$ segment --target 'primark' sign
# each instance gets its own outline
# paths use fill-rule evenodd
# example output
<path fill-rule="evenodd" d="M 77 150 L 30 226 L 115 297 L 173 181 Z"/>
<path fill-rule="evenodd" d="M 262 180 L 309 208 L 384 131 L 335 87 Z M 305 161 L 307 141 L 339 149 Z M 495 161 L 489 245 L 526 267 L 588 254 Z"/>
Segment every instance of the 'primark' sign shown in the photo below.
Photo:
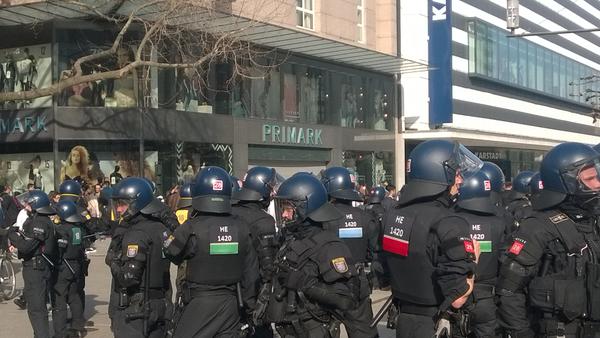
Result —
<path fill-rule="evenodd" d="M 23 134 L 29 132 L 47 132 L 46 123 L 46 115 L 42 115 L 35 117 L 26 117 L 0 118 L 0 134 L 16 134 L 18 133 Z"/>
<path fill-rule="evenodd" d="M 307 145 L 323 145 L 322 134 L 322 129 L 312 128 L 307 128 L 292 126 L 286 126 L 274 124 L 263 124 L 262 129 L 262 141 L 264 142 L 284 144 Z"/>

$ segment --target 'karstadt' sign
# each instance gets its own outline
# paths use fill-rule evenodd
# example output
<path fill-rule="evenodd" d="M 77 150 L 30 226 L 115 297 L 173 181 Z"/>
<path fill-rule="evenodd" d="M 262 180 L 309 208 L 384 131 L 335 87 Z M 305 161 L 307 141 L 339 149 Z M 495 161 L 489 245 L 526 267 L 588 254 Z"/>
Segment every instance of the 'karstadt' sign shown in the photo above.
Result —
<path fill-rule="evenodd" d="M 299 145 L 323 145 L 322 134 L 322 129 L 291 126 L 286 126 L 274 124 L 263 124 L 262 129 L 262 141 L 265 143 L 288 144 Z"/>

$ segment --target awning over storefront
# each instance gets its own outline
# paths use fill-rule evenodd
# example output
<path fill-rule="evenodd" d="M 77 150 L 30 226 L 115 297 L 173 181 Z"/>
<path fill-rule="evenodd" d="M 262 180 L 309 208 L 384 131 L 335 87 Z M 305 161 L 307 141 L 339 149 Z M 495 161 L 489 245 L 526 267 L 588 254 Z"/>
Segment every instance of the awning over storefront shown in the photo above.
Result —
<path fill-rule="evenodd" d="M 491 147 L 498 147 L 520 149 L 543 150 L 548 150 L 562 142 L 557 140 L 511 135 L 496 133 L 486 133 L 474 131 L 469 131 L 453 129 L 437 129 L 439 130 L 421 131 L 406 131 L 403 135 L 406 142 L 415 141 L 422 141 L 434 139 L 442 139 L 458 141 L 466 146 Z"/>
<path fill-rule="evenodd" d="M 313 57 L 388 74 L 419 72 L 428 70 L 427 65 L 424 61 L 418 61 L 383 53 L 358 45 L 346 43 L 319 36 L 311 31 L 290 27 L 285 27 L 270 23 L 262 22 L 219 12 L 206 10 L 193 13 L 186 13 L 171 19 L 173 24 L 184 26 L 188 29 L 230 34 L 243 40 L 252 42 L 258 45 Z M 0 26 L 31 24 L 54 19 L 78 19 L 96 15 L 92 9 L 65 1 L 26 1 L 12 1 L 23 4 L 7 7 L 0 7 Z M 118 1 L 106 1 L 104 5 L 94 10 L 104 13 L 115 11 L 123 15 L 128 14 L 130 1 Z M 151 21 L 157 12 L 149 7 L 141 16 Z M 95 0 L 83 0 L 82 2 L 93 4 Z"/>

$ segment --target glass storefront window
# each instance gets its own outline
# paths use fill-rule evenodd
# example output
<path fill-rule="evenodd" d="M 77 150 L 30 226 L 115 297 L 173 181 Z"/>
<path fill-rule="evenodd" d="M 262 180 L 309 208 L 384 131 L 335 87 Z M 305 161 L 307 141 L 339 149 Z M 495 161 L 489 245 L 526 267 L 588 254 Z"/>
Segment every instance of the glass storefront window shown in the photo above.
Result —
<path fill-rule="evenodd" d="M 80 107 L 98 106 L 111 107 L 135 107 L 138 103 L 138 72 L 135 70 L 119 79 L 104 80 L 75 85 L 64 90 L 58 97 L 58 105 Z M 63 29 L 57 31 L 58 50 L 59 58 L 58 62 L 59 80 L 70 77 L 74 70 L 73 65 L 78 58 L 95 52 L 109 49 L 114 41 L 115 33 L 101 30 Z M 130 44 L 124 43 L 118 51 L 116 56 L 94 61 L 94 63 L 82 65 L 83 74 L 91 74 L 96 72 L 117 69 L 133 60 L 134 51 Z"/>
<path fill-rule="evenodd" d="M 562 99 L 583 104 L 587 103 L 589 84 L 585 83 L 586 78 L 596 73 L 598 71 L 569 59 L 562 55 L 524 39 L 507 38 L 506 31 L 478 20 L 468 22 L 469 66 L 469 75 L 498 81 L 510 86 L 531 90 Z"/>
<path fill-rule="evenodd" d="M 356 184 L 365 185 L 367 189 L 387 183 L 393 183 L 394 161 L 394 157 L 392 152 L 376 152 L 354 151 L 343 151 L 343 166 L 347 168 L 356 175 Z"/>
<path fill-rule="evenodd" d="M 0 154 L 0 186 L 8 186 L 14 191 L 22 192 L 26 191 L 30 188 L 35 189 L 39 189 L 48 192 L 54 190 L 54 158 L 53 153 L 45 150 L 51 150 L 51 145 L 49 148 L 39 152 L 22 153 Z"/>
<path fill-rule="evenodd" d="M 52 82 L 52 71 L 51 44 L 41 44 L 14 48 L 0 49 L 0 54 L 2 58 L 0 61 L 0 91 L 9 92 L 17 92 L 30 90 L 34 88 L 41 88 L 50 86 Z M 0 109 L 15 109 L 45 107 L 51 106 L 52 102 L 52 96 L 47 96 L 31 100 L 16 102 L 0 102 Z"/>
<path fill-rule="evenodd" d="M 140 175 L 139 147 L 137 142 L 133 141 L 73 141 L 59 141 L 59 151 L 62 155 L 60 166 L 60 171 L 59 182 L 69 179 L 73 179 L 79 181 L 83 187 L 100 183 L 115 184 L 114 177 L 123 178 Z M 155 170 L 156 154 L 150 153 L 146 153 L 143 165 L 143 175 L 152 181 L 156 180 Z"/>
<path fill-rule="evenodd" d="M 220 166 L 230 173 L 234 170 L 232 166 L 233 160 L 233 153 L 231 145 L 221 144 L 182 142 L 174 143 L 170 142 L 146 141 L 144 145 L 144 149 L 145 157 L 151 159 L 155 174 L 155 181 L 158 191 L 164 193 L 170 188 L 177 184 L 192 183 L 199 170 L 206 166 Z"/>

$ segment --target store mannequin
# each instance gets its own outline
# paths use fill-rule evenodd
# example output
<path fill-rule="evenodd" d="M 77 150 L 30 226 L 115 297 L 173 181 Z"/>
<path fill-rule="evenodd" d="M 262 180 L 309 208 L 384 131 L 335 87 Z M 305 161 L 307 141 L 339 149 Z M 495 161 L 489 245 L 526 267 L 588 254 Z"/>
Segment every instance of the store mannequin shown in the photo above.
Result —
<path fill-rule="evenodd" d="M 137 96 L 136 92 L 137 84 L 137 73 L 134 68 L 131 72 L 125 75 L 120 79 L 114 81 L 114 98 L 118 107 L 133 107 L 137 106 Z M 117 64 L 118 68 L 122 68 L 128 65 L 133 60 L 132 52 L 125 48 L 120 48 L 117 52 Z"/>

